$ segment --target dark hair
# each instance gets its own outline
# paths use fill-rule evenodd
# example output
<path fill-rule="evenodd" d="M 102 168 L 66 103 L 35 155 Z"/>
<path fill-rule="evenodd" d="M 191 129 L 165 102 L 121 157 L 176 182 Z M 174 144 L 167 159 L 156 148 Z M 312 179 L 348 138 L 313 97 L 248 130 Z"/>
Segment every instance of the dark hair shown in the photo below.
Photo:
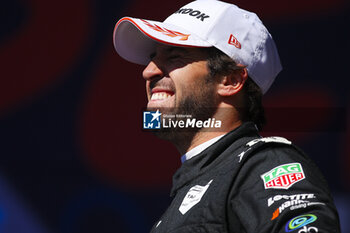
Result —
<path fill-rule="evenodd" d="M 243 121 L 251 121 L 255 123 L 259 130 L 261 130 L 266 122 L 264 108 L 262 104 L 262 94 L 261 90 L 257 84 L 249 77 L 248 77 L 241 91 L 243 91 L 244 107 L 240 111 L 240 116 Z M 241 69 L 245 67 L 237 66 L 236 62 L 227 55 L 222 52 L 214 47 L 202 49 L 207 52 L 208 56 L 208 66 L 211 78 L 219 75 L 226 75 Z"/>

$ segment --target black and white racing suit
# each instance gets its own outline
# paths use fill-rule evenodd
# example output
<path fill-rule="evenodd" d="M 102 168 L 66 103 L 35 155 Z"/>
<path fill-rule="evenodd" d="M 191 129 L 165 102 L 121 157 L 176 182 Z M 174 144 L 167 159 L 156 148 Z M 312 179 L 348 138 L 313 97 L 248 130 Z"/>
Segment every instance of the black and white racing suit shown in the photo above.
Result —
<path fill-rule="evenodd" d="M 298 233 L 331 233 L 340 232 L 338 215 L 326 182 L 318 168 L 305 154 L 287 140 L 279 137 L 272 137 L 262 138 L 258 133 L 254 124 L 247 122 L 223 137 L 198 155 L 184 162 L 174 175 L 171 195 L 173 199 L 171 204 L 161 218 L 152 228 L 151 233 L 193 233 L 197 232 L 220 233 L 230 232 L 235 233 L 283 233 L 287 232 Z"/>

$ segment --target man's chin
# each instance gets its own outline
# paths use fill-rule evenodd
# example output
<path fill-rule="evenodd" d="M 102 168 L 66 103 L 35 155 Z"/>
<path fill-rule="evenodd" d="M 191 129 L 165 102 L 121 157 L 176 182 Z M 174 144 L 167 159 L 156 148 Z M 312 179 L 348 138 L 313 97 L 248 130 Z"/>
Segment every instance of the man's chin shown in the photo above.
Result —
<path fill-rule="evenodd" d="M 160 106 L 147 106 L 147 111 L 157 111 L 157 110 L 164 115 L 164 114 L 168 115 L 177 114 L 178 109 L 177 111 L 175 108 Z"/>
<path fill-rule="evenodd" d="M 150 109 L 150 111 L 157 110 L 162 110 L 174 108 L 174 101 L 172 99 L 174 98 L 168 98 L 170 99 L 162 100 L 158 100 L 154 101 L 150 100 L 147 104 L 147 109 Z"/>
<path fill-rule="evenodd" d="M 181 142 L 186 138 L 191 138 L 195 133 L 199 131 L 199 129 L 193 129 L 175 128 L 160 128 L 162 129 L 154 130 L 152 131 L 152 135 L 153 134 L 160 139 L 169 141 L 175 144 L 179 143 L 177 142 Z"/>

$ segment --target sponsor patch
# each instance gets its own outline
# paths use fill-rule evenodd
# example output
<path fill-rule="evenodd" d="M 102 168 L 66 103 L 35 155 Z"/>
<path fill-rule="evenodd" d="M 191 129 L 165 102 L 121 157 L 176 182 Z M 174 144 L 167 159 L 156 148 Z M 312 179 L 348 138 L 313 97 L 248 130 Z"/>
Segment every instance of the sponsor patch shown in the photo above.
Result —
<path fill-rule="evenodd" d="M 317 197 L 313 194 L 296 194 L 294 195 L 275 195 L 274 197 L 270 197 L 268 200 L 268 207 L 269 207 L 275 203 L 281 200 L 287 201 L 285 200 L 298 200 L 313 199 Z"/>
<path fill-rule="evenodd" d="M 311 223 L 316 221 L 318 217 L 312 214 L 305 214 L 307 215 L 302 215 L 294 218 L 292 219 L 288 222 L 287 223 L 285 227 L 285 232 L 291 232 L 295 230 L 299 229 Z"/>
<path fill-rule="evenodd" d="M 295 233 L 316 233 L 318 232 L 318 228 L 311 226 L 310 227 L 304 226 L 303 228 L 299 229 L 300 230 Z"/>
<path fill-rule="evenodd" d="M 272 137 L 267 137 L 255 139 L 246 144 L 249 146 L 252 146 L 256 144 L 256 143 L 263 142 L 267 143 L 271 142 L 280 143 L 291 145 L 292 143 L 292 142 L 282 137 L 279 137 L 276 136 Z"/>
<path fill-rule="evenodd" d="M 189 190 L 180 206 L 179 210 L 183 215 L 193 207 L 201 201 L 201 199 L 209 187 L 213 180 L 210 180 L 207 185 L 203 186 L 197 185 L 194 186 Z"/>
<path fill-rule="evenodd" d="M 231 34 L 229 38 L 228 44 L 232 45 L 239 49 L 241 49 L 241 45 L 240 42 L 235 38 L 237 37 L 235 37 Z"/>
<path fill-rule="evenodd" d="M 249 148 L 238 155 L 239 159 L 239 162 L 241 162 L 244 156 L 255 144 L 260 143 L 279 143 L 291 145 L 292 143 L 292 142 L 284 138 L 280 137 L 263 137 L 265 138 L 260 138 L 250 141 L 245 145 Z"/>
<path fill-rule="evenodd" d="M 285 202 L 278 208 L 273 212 L 271 220 L 273 220 L 277 218 L 283 211 L 287 209 L 292 210 L 300 209 L 301 208 L 305 208 L 309 206 L 316 205 L 325 205 L 324 203 L 320 202 L 313 202 L 301 200 L 293 200 L 291 201 L 287 201 Z"/>
<path fill-rule="evenodd" d="M 262 175 L 261 174 L 262 181 L 263 179 L 265 189 L 271 189 L 269 188 L 278 189 L 288 189 L 293 185 L 298 182 L 304 179 L 305 177 L 302 167 L 300 163 L 290 163 L 288 164 L 284 164 L 274 168 L 267 172 Z"/>

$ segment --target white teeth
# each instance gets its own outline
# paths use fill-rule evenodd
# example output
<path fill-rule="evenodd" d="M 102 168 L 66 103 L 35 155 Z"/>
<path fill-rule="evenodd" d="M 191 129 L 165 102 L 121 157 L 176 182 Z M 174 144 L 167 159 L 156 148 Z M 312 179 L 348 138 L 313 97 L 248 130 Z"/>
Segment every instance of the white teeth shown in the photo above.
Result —
<path fill-rule="evenodd" d="M 153 93 L 151 97 L 151 100 L 163 100 L 168 98 L 172 96 L 171 95 L 165 92 L 156 92 L 158 93 Z"/>

